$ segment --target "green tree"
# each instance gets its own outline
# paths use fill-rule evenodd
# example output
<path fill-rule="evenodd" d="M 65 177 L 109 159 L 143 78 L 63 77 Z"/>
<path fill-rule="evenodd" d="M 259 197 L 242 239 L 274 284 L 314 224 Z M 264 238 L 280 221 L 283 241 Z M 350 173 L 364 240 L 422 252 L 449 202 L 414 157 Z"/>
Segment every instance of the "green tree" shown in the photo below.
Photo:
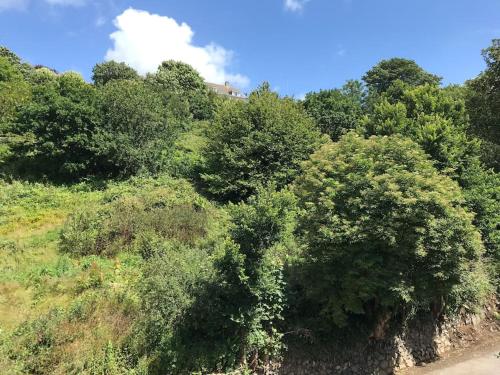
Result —
<path fill-rule="evenodd" d="M 179 123 L 170 113 L 156 93 L 142 81 L 122 80 L 114 80 L 100 88 L 98 108 L 101 115 L 102 125 L 96 135 L 95 140 L 97 151 L 101 159 L 101 165 L 103 172 L 115 175 L 127 176 L 136 174 L 140 172 L 157 173 L 161 171 L 164 166 L 178 131 Z"/>
<path fill-rule="evenodd" d="M 85 82 L 82 77 L 75 73 L 66 73 L 61 75 L 49 74 L 42 69 L 34 75 L 31 101 L 21 107 L 12 129 L 14 134 L 24 137 L 22 141 L 13 145 L 13 155 L 21 165 L 21 170 L 36 176 L 44 175 L 53 179 L 65 180 L 77 178 L 86 175 L 93 169 L 94 157 L 92 138 L 99 124 L 99 118 L 95 109 L 95 91 L 93 87 Z"/>
<path fill-rule="evenodd" d="M 13 52 L 7 48 L 3 46 L 0 46 L 0 57 L 6 59 L 10 62 L 9 63 L 16 67 L 17 70 L 22 73 L 22 74 L 25 78 L 29 75 L 32 70 L 32 68 L 28 63 L 22 62 L 21 58 L 18 56 Z"/>
<path fill-rule="evenodd" d="M 283 259 L 284 249 L 292 240 L 292 234 L 295 228 L 296 202 L 294 195 L 287 191 L 277 192 L 271 187 L 259 189 L 256 195 L 249 198 L 248 203 L 230 204 L 229 209 L 233 224 L 230 230 L 230 235 L 236 246 L 229 247 L 224 257 L 216 263 L 216 268 L 219 272 L 223 281 L 223 292 L 225 304 L 222 314 L 227 320 L 235 323 L 233 336 L 238 338 L 239 360 L 241 365 L 248 364 L 254 368 L 261 359 L 265 360 L 277 355 L 283 347 L 281 341 L 282 335 L 278 329 L 278 323 L 283 319 L 282 314 L 285 304 L 283 273 Z"/>
<path fill-rule="evenodd" d="M 383 93 L 373 107 L 370 114 L 365 118 L 363 127 L 366 135 L 384 135 L 401 134 L 410 138 L 419 144 L 436 162 L 439 170 L 446 170 L 453 175 L 457 175 L 471 163 L 477 155 L 479 144 L 467 137 L 468 118 L 466 113 L 464 101 L 451 90 L 443 90 L 434 85 L 427 84 L 403 90 L 398 101 L 393 101 Z"/>
<path fill-rule="evenodd" d="M 300 233 L 306 245 L 304 287 L 310 299 L 319 304 L 324 317 L 342 327 L 350 316 L 362 314 L 375 323 L 374 335 L 379 336 L 389 318 L 413 310 L 427 310 L 431 304 L 436 308 L 446 304 L 455 287 L 464 287 L 462 280 L 473 272 L 483 251 L 480 235 L 471 223 L 473 216 L 462 207 L 464 200 L 458 185 L 448 177 L 440 175 L 416 143 L 399 136 L 362 138 L 351 133 L 336 143 L 327 143 L 304 164 L 304 172 L 296 181 L 294 190 L 299 198 L 299 205 L 303 210 L 299 223 Z"/>
<path fill-rule="evenodd" d="M 500 85 L 500 39 L 494 39 L 490 47 L 483 50 L 483 54 L 486 64 L 486 70 L 476 78 L 467 82 L 468 93 L 466 102 L 471 122 L 470 132 L 483 140 L 482 149 L 482 156 L 487 165 L 494 168 L 497 172 L 500 171 Z"/>
<path fill-rule="evenodd" d="M 487 172 L 483 169 L 479 160 L 480 151 L 480 143 L 468 135 L 468 116 L 465 106 L 463 90 L 457 87 L 448 87 L 444 89 L 429 85 L 425 85 L 417 87 L 404 89 L 398 101 L 392 102 L 384 92 L 373 107 L 372 111 L 365 119 L 365 135 L 387 135 L 400 134 L 410 138 L 417 143 L 431 156 L 439 170 L 454 178 L 464 190 L 464 194 L 469 208 L 476 213 L 474 223 L 480 230 L 487 249 L 487 253 L 494 261 L 498 261 L 500 244 L 499 228 L 494 223 L 498 221 L 497 211 L 499 198 L 498 187 L 498 177 L 495 173 Z"/>
<path fill-rule="evenodd" d="M 363 114 L 362 106 L 363 104 L 363 93 L 359 82 L 351 81 L 342 88 L 344 89 L 324 90 L 307 94 L 303 103 L 307 113 L 315 119 L 319 127 L 322 132 L 329 135 L 332 140 L 336 141 L 344 134 L 351 130 L 356 128 Z"/>
<path fill-rule="evenodd" d="M 7 130 L 7 126 L 14 120 L 17 110 L 20 106 L 29 99 L 30 93 L 30 86 L 28 82 L 26 82 L 22 73 L 17 65 L 12 63 L 7 57 L 0 56 L 0 134 Z"/>
<path fill-rule="evenodd" d="M 318 145 L 321 137 L 312 120 L 305 114 L 300 105 L 291 99 L 281 98 L 275 93 L 270 91 L 268 85 L 264 85 L 250 95 L 248 102 L 227 100 L 221 104 L 212 127 L 208 131 L 208 143 L 204 152 L 206 159 L 205 173 L 201 176 L 205 183 L 208 192 L 221 199 L 237 201 L 252 195 L 258 187 L 272 181 L 280 188 L 292 181 L 298 172 L 300 165 Z"/>
<path fill-rule="evenodd" d="M 486 170 L 476 163 L 465 170 L 459 180 L 461 186 L 462 186 L 467 205 L 471 211 L 475 213 L 473 222 L 480 231 L 486 250 L 486 255 L 493 264 L 493 277 L 500 281 L 500 186 L 500 174 L 490 170 Z"/>
<path fill-rule="evenodd" d="M 363 81 L 365 82 L 369 89 L 379 94 L 388 90 L 391 85 L 396 81 L 399 80 L 411 86 L 417 86 L 425 84 L 436 85 L 440 84 L 441 78 L 437 76 L 427 72 L 412 60 L 401 58 L 394 58 L 387 60 L 383 60 L 376 65 L 363 76 Z"/>
<path fill-rule="evenodd" d="M 214 109 L 214 96 L 207 87 L 203 79 L 197 71 L 189 65 L 179 61 L 168 60 L 162 63 L 155 74 L 148 74 L 147 81 L 169 100 L 174 95 L 180 100 L 185 100 L 191 113 L 195 119 L 208 119 L 212 118 Z"/>
<path fill-rule="evenodd" d="M 104 85 L 110 81 L 115 80 L 132 80 L 140 78 L 138 74 L 135 70 L 124 63 L 123 62 L 119 63 L 115 61 L 108 61 L 98 64 L 96 64 L 93 69 L 92 79 L 95 85 L 100 86 Z"/>

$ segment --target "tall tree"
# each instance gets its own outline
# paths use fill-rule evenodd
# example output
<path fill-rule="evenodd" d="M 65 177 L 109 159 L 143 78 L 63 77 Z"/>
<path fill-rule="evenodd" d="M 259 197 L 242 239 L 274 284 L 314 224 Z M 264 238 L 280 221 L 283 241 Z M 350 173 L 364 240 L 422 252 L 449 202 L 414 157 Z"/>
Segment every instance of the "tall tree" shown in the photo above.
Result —
<path fill-rule="evenodd" d="M 312 92 L 307 94 L 303 103 L 307 113 L 315 119 L 321 131 L 330 136 L 332 140 L 336 141 L 344 134 L 351 130 L 356 128 L 363 114 L 362 106 L 363 104 L 363 92 L 360 82 L 352 81 L 346 84 L 342 89 L 324 90 L 317 92 Z"/>
<path fill-rule="evenodd" d="M 92 79 L 95 85 L 100 86 L 105 84 L 110 81 L 115 80 L 138 79 L 139 77 L 138 73 L 132 68 L 122 62 L 120 63 L 113 61 L 108 61 L 100 64 L 96 64 L 93 69 Z"/>
<path fill-rule="evenodd" d="M 365 135 L 384 135 L 401 134 L 414 140 L 436 161 L 439 168 L 455 176 L 463 171 L 474 159 L 477 153 L 478 144 L 468 138 L 466 132 L 468 124 L 464 101 L 449 90 L 444 90 L 434 85 L 428 84 L 416 87 L 407 87 L 401 92 L 399 100 L 393 101 L 385 93 L 381 95 L 364 121 Z"/>
<path fill-rule="evenodd" d="M 195 119 L 208 119 L 212 117 L 214 109 L 213 95 L 207 87 L 203 79 L 197 71 L 188 64 L 178 61 L 169 60 L 162 63 L 155 74 L 148 74 L 147 81 L 169 100 L 174 96 L 181 100 L 185 100 L 188 104 L 191 113 Z"/>
<path fill-rule="evenodd" d="M 177 134 L 179 125 L 175 117 L 170 115 L 169 111 L 155 91 L 142 81 L 120 80 L 113 80 L 100 89 L 98 106 L 102 121 L 102 126 L 97 133 L 95 140 L 97 151 L 101 158 L 101 165 L 105 173 L 109 172 L 113 175 L 129 176 L 140 172 L 157 173 L 162 169 Z"/>
<path fill-rule="evenodd" d="M 399 80 L 411 86 L 417 86 L 425 84 L 436 85 L 440 84 L 441 78 L 433 74 L 427 72 L 412 60 L 401 58 L 394 58 L 387 60 L 383 60 L 376 65 L 363 76 L 363 81 L 365 82 L 369 89 L 379 94 L 388 90 L 391 85 L 396 81 Z"/>
<path fill-rule="evenodd" d="M 486 70 L 480 74 L 477 78 L 467 82 L 468 94 L 466 102 L 471 121 L 471 133 L 482 139 L 483 143 L 482 149 L 483 159 L 489 167 L 493 167 L 496 171 L 500 171 L 500 39 L 494 39 L 490 47 L 484 49 L 482 53 L 486 63 Z"/>
<path fill-rule="evenodd" d="M 272 181 L 280 188 L 292 181 L 299 171 L 300 164 L 318 145 L 320 136 L 315 124 L 303 110 L 300 104 L 289 98 L 281 98 L 275 93 L 270 91 L 267 83 L 250 95 L 248 102 L 229 100 L 221 104 L 213 124 L 208 133 L 208 144 L 205 150 L 206 164 L 205 172 L 202 176 L 208 191 L 220 199 L 238 201 L 254 194 L 258 187 Z"/>
<path fill-rule="evenodd" d="M 352 133 L 335 143 L 324 144 L 304 165 L 304 173 L 297 178 L 294 189 L 299 199 L 299 205 L 303 210 L 299 225 L 301 236 L 306 244 L 304 289 L 313 302 L 319 305 L 324 318 L 341 326 L 353 315 L 366 315 L 374 324 L 374 336 L 380 336 L 389 318 L 412 309 L 428 309 L 432 303 L 439 310 L 453 297 L 455 287 L 467 287 L 463 280 L 473 273 L 483 251 L 480 235 L 471 222 L 473 216 L 462 207 L 463 197 L 458 185 L 448 177 L 440 175 L 417 144 L 400 136 L 362 138 Z M 481 296 L 471 294 L 473 301 Z"/>
<path fill-rule="evenodd" d="M 13 133 L 24 137 L 23 141 L 13 147 L 14 155 L 24 167 L 27 173 L 39 176 L 44 175 L 50 178 L 67 180 L 84 176 L 92 170 L 94 161 L 93 144 L 92 138 L 99 124 L 99 120 L 95 107 L 95 89 L 84 81 L 80 75 L 71 72 L 60 75 L 41 69 L 35 72 L 32 77 L 32 99 L 20 108 L 19 113 L 13 127 Z"/>

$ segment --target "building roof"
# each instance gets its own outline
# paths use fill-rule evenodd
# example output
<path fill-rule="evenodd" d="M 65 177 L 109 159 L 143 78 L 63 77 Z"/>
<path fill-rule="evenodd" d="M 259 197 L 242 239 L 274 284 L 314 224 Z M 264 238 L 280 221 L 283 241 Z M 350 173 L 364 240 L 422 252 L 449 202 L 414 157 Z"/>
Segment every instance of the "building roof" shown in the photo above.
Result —
<path fill-rule="evenodd" d="M 230 85 L 229 82 L 225 82 L 225 84 L 218 84 L 214 83 L 206 82 L 206 85 L 219 95 L 227 96 L 233 98 L 242 99 L 246 99 L 246 96 L 242 94 L 240 90 Z"/>

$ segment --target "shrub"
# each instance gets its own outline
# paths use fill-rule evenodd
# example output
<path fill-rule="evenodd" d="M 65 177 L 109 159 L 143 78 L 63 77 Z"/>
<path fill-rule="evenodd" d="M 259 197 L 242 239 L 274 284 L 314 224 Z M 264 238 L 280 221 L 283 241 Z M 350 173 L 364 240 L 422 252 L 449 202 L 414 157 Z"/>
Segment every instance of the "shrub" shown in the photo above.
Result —
<path fill-rule="evenodd" d="M 197 340 L 196 332 L 205 329 L 202 322 L 207 319 L 216 319 L 216 317 L 199 315 L 193 318 L 193 306 L 197 303 L 203 304 L 202 311 L 206 314 L 210 312 L 209 305 L 214 302 L 207 298 L 202 302 L 199 297 L 207 283 L 211 283 L 214 275 L 213 265 L 208 253 L 201 249 L 164 243 L 159 244 L 152 257 L 148 259 L 144 266 L 141 279 L 138 284 L 138 293 L 141 297 L 141 311 L 137 321 L 131 341 L 131 345 L 139 357 L 148 358 L 150 374 L 172 373 L 179 374 L 186 373 L 208 364 L 199 353 L 200 347 L 207 343 L 201 338 Z M 216 342 L 211 342 L 200 351 L 207 353 L 211 351 Z"/>
<path fill-rule="evenodd" d="M 216 232 L 217 223 L 210 220 L 215 213 L 214 208 L 206 201 L 197 195 L 183 183 L 177 183 L 177 191 L 171 191 L 163 187 L 147 186 L 147 180 L 143 180 L 146 184 L 142 186 L 141 193 L 134 188 L 129 192 L 119 192 L 110 202 L 100 206 L 90 206 L 80 210 L 69 217 L 60 233 L 60 247 L 62 251 L 80 256 L 93 254 L 98 255 L 113 256 L 122 250 L 133 250 L 138 248 L 136 242 L 142 243 L 152 236 L 165 240 L 170 240 L 189 245 L 195 245 L 201 241 L 208 240 L 212 232 Z"/>
<path fill-rule="evenodd" d="M 376 326 L 375 331 L 379 332 L 387 318 L 413 310 L 428 310 L 432 304 L 437 312 L 449 301 L 451 290 L 461 283 L 465 274 L 473 271 L 483 252 L 480 236 L 472 224 L 473 216 L 463 208 L 464 198 L 457 184 L 447 177 L 440 175 L 417 145 L 411 141 L 397 136 L 363 138 L 350 134 L 341 139 L 339 143 L 325 145 L 304 164 L 304 174 L 297 179 L 295 187 L 303 213 L 300 220 L 300 232 L 307 247 L 305 255 L 306 277 L 303 286 L 311 300 L 318 304 L 325 319 L 344 326 L 350 316 L 358 314 L 367 316 Z"/>
<path fill-rule="evenodd" d="M 290 244 L 295 227 L 296 203 L 294 195 L 288 191 L 274 192 L 274 185 L 267 188 L 260 188 L 255 196 L 250 197 L 247 203 L 231 204 L 229 208 L 233 225 L 230 230 L 230 236 L 237 246 L 230 246 L 223 257 L 215 264 L 224 283 L 222 294 L 227 302 L 223 309 L 223 316 L 234 322 L 234 336 L 238 338 L 237 346 L 240 365 L 249 365 L 254 368 L 279 355 L 284 346 L 281 341 L 282 335 L 278 327 L 286 303 L 284 292 L 283 268 L 285 247 Z"/>

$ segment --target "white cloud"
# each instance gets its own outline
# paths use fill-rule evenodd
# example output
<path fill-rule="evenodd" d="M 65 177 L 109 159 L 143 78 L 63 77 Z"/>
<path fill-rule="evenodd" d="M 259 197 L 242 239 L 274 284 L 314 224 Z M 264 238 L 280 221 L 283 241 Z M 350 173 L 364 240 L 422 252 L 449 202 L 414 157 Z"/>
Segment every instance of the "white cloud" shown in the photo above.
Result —
<path fill-rule="evenodd" d="M 174 19 L 166 16 L 162 16 L 145 11 L 129 8 L 115 18 L 114 23 L 118 30 L 112 33 L 110 37 L 115 45 L 107 51 L 105 59 L 124 62 L 135 68 L 141 74 L 155 71 L 161 62 L 170 59 L 184 62 L 191 65 L 208 81 L 216 83 L 230 82 L 241 87 L 249 85 L 249 80 L 245 75 L 228 73 L 227 69 L 231 62 L 233 53 L 214 43 L 204 46 L 197 46 L 193 44 L 193 31 L 187 23 L 179 23 Z"/>
<path fill-rule="evenodd" d="M 96 27 L 100 27 L 104 25 L 105 23 L 106 25 L 106 18 L 103 16 L 98 16 L 95 21 L 95 25 Z"/>
<path fill-rule="evenodd" d="M 0 0 L 0 11 L 13 9 L 14 10 L 23 10 L 27 7 L 29 0 Z"/>
<path fill-rule="evenodd" d="M 0 0 L 0 11 L 12 9 L 15 10 L 25 10 L 30 4 L 31 0 Z M 55 6 L 82 6 L 87 4 L 88 0 L 44 0 L 47 4 Z"/>
<path fill-rule="evenodd" d="M 45 2 L 51 5 L 71 6 L 82 6 L 86 4 L 87 0 L 45 0 Z"/>
<path fill-rule="evenodd" d="M 284 5 L 285 9 L 294 12 L 301 12 L 303 9 L 306 3 L 310 1 L 311 0 L 285 0 L 284 3 Z"/>

